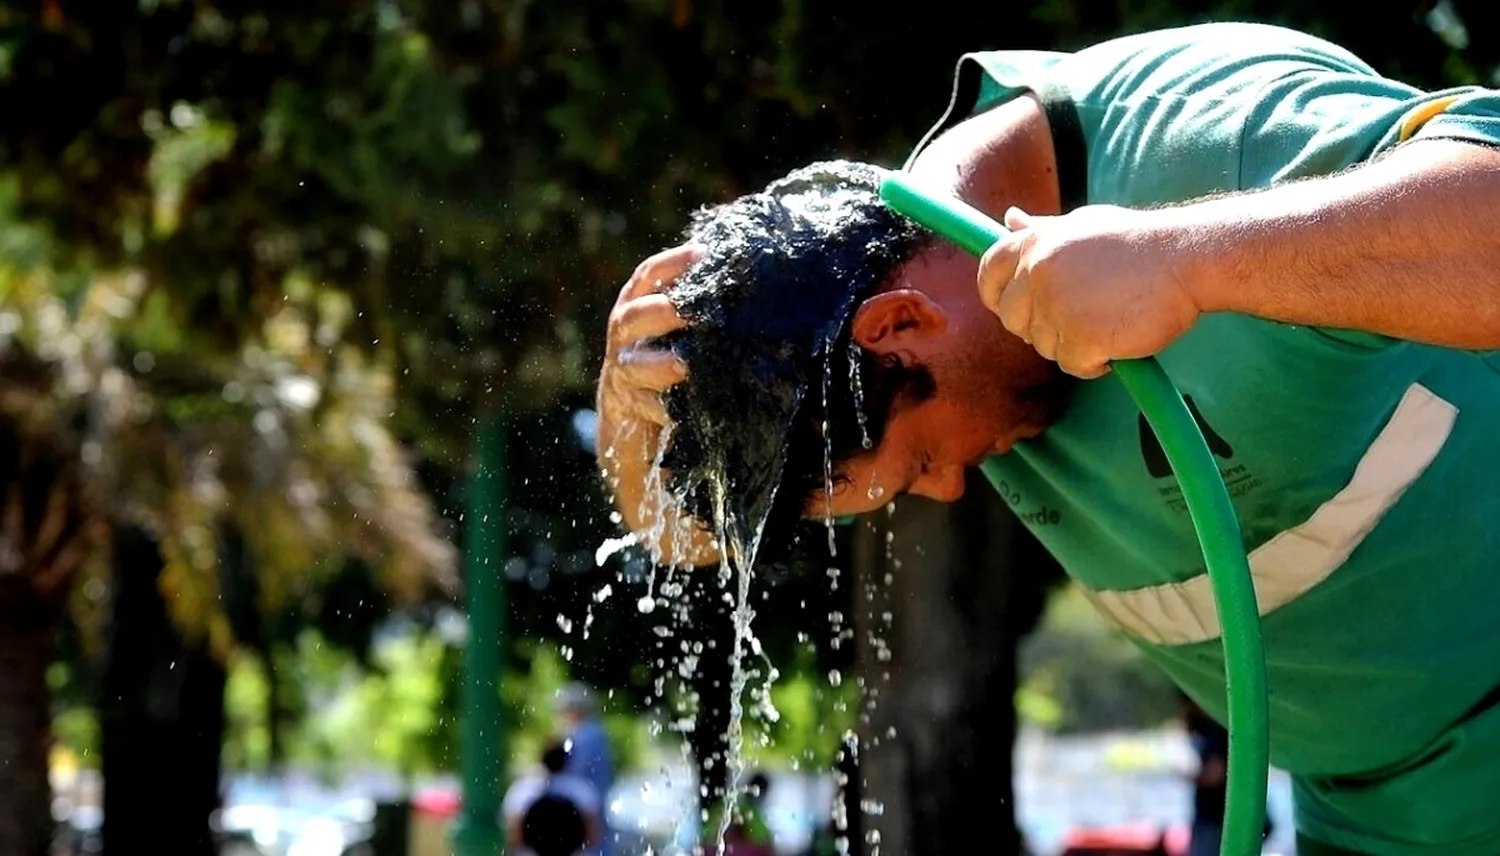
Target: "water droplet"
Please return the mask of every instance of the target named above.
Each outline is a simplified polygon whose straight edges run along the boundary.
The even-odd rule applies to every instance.
[[[646,595],[637,600],[637,607],[638,611],[644,614],[648,614],[654,611],[656,607],[656,601],[652,596]]]
[[[851,389],[856,415],[861,433],[862,445],[864,449],[871,449],[873,444],[868,431],[861,380],[860,361],[861,349],[857,342],[851,337],[848,356]]]

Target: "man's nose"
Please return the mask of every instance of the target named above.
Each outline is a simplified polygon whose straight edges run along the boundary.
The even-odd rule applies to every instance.
[[[911,487],[911,492],[941,502],[954,502],[962,497],[966,484],[964,467],[959,466],[947,466],[934,469],[922,475]]]

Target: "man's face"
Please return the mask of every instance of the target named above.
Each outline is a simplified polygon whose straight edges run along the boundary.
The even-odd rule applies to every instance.
[[[879,355],[896,354],[904,363],[924,365],[933,375],[936,393],[921,402],[899,399],[887,421],[884,435],[876,448],[836,467],[836,481],[831,499],[819,490],[808,507],[809,517],[853,515],[879,509],[899,495],[911,493],[947,503],[963,495],[967,471],[991,455],[1006,453],[1016,440],[1037,435],[1051,417],[1052,408],[1037,405],[1050,397],[1036,394],[1057,384],[1058,370],[1005,330],[997,318],[979,303],[975,281],[977,262],[969,256],[940,247],[923,253],[902,268],[889,287],[860,306],[854,318],[854,337],[862,347]]]
[[[887,424],[885,436],[874,450],[840,465],[830,502],[820,490],[808,511],[813,517],[854,515],[879,509],[901,494],[913,494],[943,502],[954,502],[963,495],[967,470],[980,464],[987,456],[1006,452],[1009,442],[998,439],[987,420],[980,419],[968,408],[945,398],[940,384],[938,393],[920,404],[899,406]]]

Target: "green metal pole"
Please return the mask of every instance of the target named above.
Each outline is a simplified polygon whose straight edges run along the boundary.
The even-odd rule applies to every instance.
[[[504,850],[499,814],[505,753],[499,688],[502,672],[505,605],[502,567],[507,554],[506,437],[503,410],[484,415],[479,424],[465,512],[465,583],[469,633],[465,655],[465,671],[461,702],[461,734],[460,761],[463,785],[462,812],[453,832],[455,856],[499,856]]]

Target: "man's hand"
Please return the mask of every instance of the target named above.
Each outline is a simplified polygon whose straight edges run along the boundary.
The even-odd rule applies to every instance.
[[[607,410],[623,420],[639,421],[661,428],[669,423],[660,395],[686,376],[686,368],[673,353],[650,348],[650,340],[682,328],[686,324],[662,291],[695,261],[697,249],[683,245],[642,261],[620,293],[608,319],[605,358],[600,374],[598,407],[601,413]]]
[[[597,396],[599,423],[595,452],[628,529],[639,538],[652,531],[659,533],[658,543],[646,545],[661,561],[676,564],[703,565],[717,560],[710,537],[694,520],[679,519],[655,497],[647,497],[662,436],[670,422],[661,394],[686,377],[686,368],[672,352],[650,346],[653,339],[682,328],[686,324],[663,291],[699,257],[697,247],[681,246],[657,254],[640,264],[622,289],[608,319],[604,362],[600,372]],[[688,523],[685,537],[679,524]]]
[[[1110,206],[1088,206],[1060,216],[1033,216],[1013,208],[1006,214],[1006,226],[1013,231],[994,245],[981,260],[978,283],[983,303],[998,315],[1005,327],[1069,373],[1085,379],[1106,373],[1109,361],[1153,356],[1193,326],[1201,310],[1185,286],[1175,262],[1179,238],[1173,231],[1154,225],[1149,213]]]

